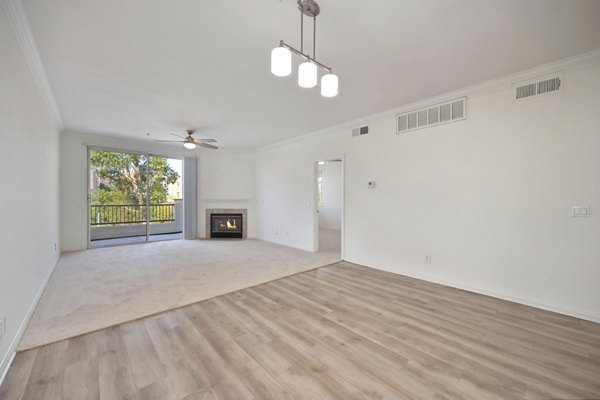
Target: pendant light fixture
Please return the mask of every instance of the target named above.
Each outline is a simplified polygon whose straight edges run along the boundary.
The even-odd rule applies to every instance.
[[[300,32],[301,36],[301,45],[300,50],[293,48],[281,40],[279,46],[272,50],[271,55],[271,71],[274,75],[282,77],[290,75],[292,70],[292,53],[297,54],[305,60],[298,66],[298,83],[300,87],[307,88],[311,88],[316,86],[318,81],[318,66],[327,72],[321,77],[321,95],[325,97],[335,97],[338,93],[338,77],[332,73],[332,69],[316,60],[316,18],[320,12],[320,8],[315,0],[298,0],[298,6],[301,16]],[[304,53],[303,42],[304,44],[304,30],[303,23],[304,15],[313,18],[313,53],[312,57],[308,54]]]
[[[278,47],[272,50],[271,59],[271,71],[274,75],[278,76],[283,77],[287,76],[291,74],[292,58],[291,51],[284,47]]]

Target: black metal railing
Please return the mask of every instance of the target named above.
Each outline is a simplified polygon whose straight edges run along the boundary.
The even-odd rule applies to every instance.
[[[113,225],[146,223],[146,205],[126,204],[119,205],[90,205],[90,223],[92,226],[103,225]],[[165,204],[150,204],[148,210],[149,222],[154,223],[171,222],[175,221],[175,206],[172,202]]]

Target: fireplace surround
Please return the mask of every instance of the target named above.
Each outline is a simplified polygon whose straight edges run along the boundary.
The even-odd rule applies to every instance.
[[[247,236],[247,209],[206,209],[206,238],[211,239],[225,238],[240,239],[245,239]]]

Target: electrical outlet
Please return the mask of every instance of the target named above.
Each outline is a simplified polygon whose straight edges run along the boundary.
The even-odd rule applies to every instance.
[[[427,264],[431,264],[432,262],[431,256],[430,255],[426,255],[425,257],[425,261]]]
[[[0,317],[0,340],[1,340],[5,333],[6,329],[6,318],[4,315],[1,319]]]

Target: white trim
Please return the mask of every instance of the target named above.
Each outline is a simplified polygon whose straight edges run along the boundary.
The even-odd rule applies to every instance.
[[[345,260],[346,261],[365,266],[378,270],[395,274],[414,278],[446,286],[505,300],[519,304],[528,306],[573,317],[593,322],[600,323],[600,314],[591,314],[588,312],[576,309],[566,308],[553,304],[540,301],[522,298],[481,289],[462,284],[455,281],[441,279],[424,274],[393,270],[388,268],[377,267],[360,261]]]
[[[0,364],[0,386],[1,386],[16,355],[16,350],[21,339],[37,306],[46,287],[53,272],[57,265],[60,258],[60,254],[53,266],[45,278],[43,283],[37,293],[30,307],[17,332],[17,333],[9,347],[7,352],[4,358]]]
[[[38,89],[51,117],[59,131],[63,130],[64,126],[55,98],[53,94],[44,68],[42,63],[25,14],[20,0],[0,0],[0,9],[2,9],[6,18],[14,33],[17,41],[23,52],[26,61],[30,69]]]
[[[329,134],[332,130],[343,129],[350,129],[366,121],[397,114],[401,114],[412,109],[422,108],[434,103],[442,103],[458,97],[473,97],[506,89],[510,89],[515,82],[527,80],[561,71],[569,72],[588,68],[600,64],[600,49],[547,64],[488,81],[469,86],[465,88],[435,96],[382,111],[378,113],[365,116],[340,124],[328,127],[302,135],[257,148],[257,152],[268,150],[307,139],[311,137]]]
[[[253,240],[258,240],[270,243],[300,250],[312,253],[314,253],[313,249],[304,246],[300,246],[292,244],[265,239],[255,239]]]

